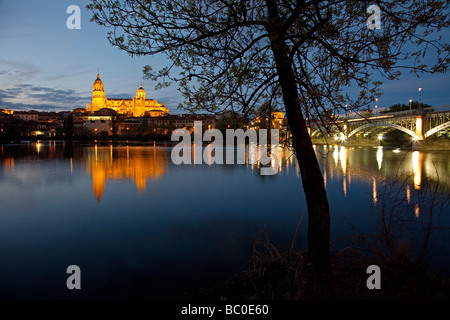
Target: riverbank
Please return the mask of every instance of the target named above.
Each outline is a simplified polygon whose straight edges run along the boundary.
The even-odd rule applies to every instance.
[[[307,258],[306,252],[287,250],[280,252],[268,242],[260,245],[264,247],[263,251],[256,250],[252,255],[245,270],[237,274],[221,285],[205,288],[188,294],[186,298],[190,299],[251,300],[446,300],[450,298],[450,279],[449,275],[433,271],[423,265],[418,264],[411,260],[406,252],[399,255],[388,256],[375,260],[354,249],[343,250],[332,254],[332,266],[334,281],[334,289],[324,288],[317,279]],[[375,288],[369,289],[367,283],[373,283],[368,266],[375,265],[379,267],[380,273],[379,289]]]

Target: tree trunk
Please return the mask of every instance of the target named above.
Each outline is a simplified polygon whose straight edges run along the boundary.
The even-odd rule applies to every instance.
[[[320,280],[328,286],[332,286],[333,280],[331,269],[330,248],[330,222],[329,207],[322,174],[317,160],[302,112],[294,73],[292,69],[292,65],[289,61],[289,51],[283,36],[284,32],[280,27],[281,23],[276,5],[273,0],[266,0],[270,21],[267,26],[271,44],[271,49],[274,55],[275,62],[283,97],[288,122],[292,136],[293,144],[300,169],[302,181],[308,209],[308,258]]]

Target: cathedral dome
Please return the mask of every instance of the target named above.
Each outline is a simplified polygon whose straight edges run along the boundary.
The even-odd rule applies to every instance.
[[[100,78],[98,72],[97,77],[98,78],[94,81],[93,88],[94,91],[104,91],[104,88],[103,83]]]
[[[142,86],[142,83],[136,93],[136,98],[139,99],[145,99],[146,97],[146,93]]]

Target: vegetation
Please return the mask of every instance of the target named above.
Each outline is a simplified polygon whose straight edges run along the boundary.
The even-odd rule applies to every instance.
[[[442,299],[450,299],[450,277],[446,274],[432,271],[423,265],[417,264],[410,260],[407,254],[400,257],[387,257],[381,261],[372,259],[355,250],[341,251],[332,254],[332,263],[334,286],[332,291],[326,289],[318,282],[305,251],[279,251],[268,240],[259,240],[256,244],[250,260],[244,271],[236,275],[221,285],[206,287],[188,294],[190,298],[200,298],[234,300],[321,300],[325,299],[346,300],[397,299],[395,300]],[[381,268],[381,290],[368,290],[366,283],[368,276],[367,267],[374,264]]]
[[[74,115],[70,114],[66,116],[63,121],[63,127],[64,135],[66,139],[73,139],[74,135],[74,127],[73,116]]]
[[[412,101],[411,104],[402,104],[398,103],[391,106],[387,109],[385,110],[381,110],[380,113],[400,112],[401,111],[416,110],[421,108],[426,109],[428,109],[432,107],[431,105],[417,102],[418,101]]]
[[[234,109],[247,116],[266,103],[272,106],[284,106],[300,171],[308,208],[308,259],[315,273],[325,286],[332,286],[329,206],[322,175],[307,129],[305,118],[322,121],[323,109],[333,108],[347,111],[368,105],[379,95],[378,89],[380,82],[373,82],[372,74],[379,71],[389,79],[396,79],[400,74],[399,68],[406,64],[415,72],[443,72],[447,70],[449,46],[441,41],[435,32],[449,27],[448,1],[377,1],[383,13],[381,30],[367,28],[367,3],[363,1],[290,1],[262,0],[244,1],[240,0],[132,1],[92,0],[88,7],[93,13],[92,20],[101,25],[112,28],[108,36],[111,44],[133,55],[165,54],[171,61],[171,65],[155,73],[149,65],[144,68],[145,78],[161,80],[159,87],[166,86],[176,80],[185,99],[185,107],[192,111],[205,110],[212,112]],[[355,97],[343,94],[350,85],[357,85],[361,93]],[[428,66],[423,63],[422,57],[433,54],[434,63]]]

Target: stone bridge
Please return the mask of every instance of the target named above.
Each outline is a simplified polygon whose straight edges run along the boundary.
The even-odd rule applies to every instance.
[[[396,130],[404,132],[416,141],[420,140],[424,140],[434,135],[436,136],[444,134],[450,136],[450,105],[420,110],[412,110],[388,113],[373,113],[359,114],[353,113],[349,115],[336,117],[336,121],[328,126],[328,132],[324,126],[312,125],[309,128],[311,138],[331,137],[337,140],[345,140],[354,137],[365,137],[369,135],[378,134],[379,137],[391,130]]]

